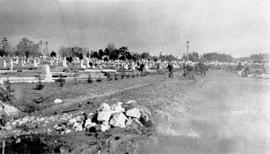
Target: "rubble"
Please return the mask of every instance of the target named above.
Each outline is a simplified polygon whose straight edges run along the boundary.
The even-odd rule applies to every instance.
[[[127,117],[122,113],[116,113],[116,115],[115,113],[110,121],[110,125],[114,126],[115,127],[125,128],[126,127],[126,123]]]
[[[139,119],[141,115],[141,113],[139,109],[138,108],[134,108],[132,109],[128,109],[130,110],[126,111],[126,115],[130,117],[138,118]]]
[[[104,110],[106,111],[99,111],[98,114],[97,120],[100,121],[109,121],[110,118],[112,113],[109,109],[108,111]]]
[[[110,106],[106,103],[101,104],[97,111],[94,113],[89,113],[79,112],[71,114],[65,113],[61,115],[46,116],[42,117],[36,116],[25,116],[25,117],[10,121],[6,123],[5,130],[10,131],[24,131],[23,127],[24,128],[33,129],[42,127],[46,128],[47,133],[52,133],[67,134],[75,131],[100,131],[104,132],[114,127],[125,128],[132,128],[134,125],[135,129],[137,128],[146,127],[147,122],[150,121],[151,113],[147,108],[141,107],[136,108],[136,107],[130,109],[126,111],[124,107],[122,107],[122,102],[117,103]],[[134,100],[132,103],[124,103],[127,104],[133,104]],[[52,122],[55,125],[51,126]]]
[[[121,102],[119,102],[111,106],[111,109],[112,113],[118,113],[125,112],[125,110],[122,106],[123,103]]]

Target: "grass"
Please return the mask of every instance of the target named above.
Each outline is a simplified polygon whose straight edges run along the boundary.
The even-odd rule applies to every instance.
[[[131,80],[117,80],[112,81],[102,80],[102,82],[94,82],[91,84],[87,83],[87,81],[83,82],[66,82],[61,88],[58,83],[44,83],[44,87],[39,90],[35,90],[38,84],[11,84],[11,88],[15,90],[14,95],[17,100],[18,104],[20,110],[24,112],[30,113],[37,110],[41,110],[54,105],[54,100],[58,98],[58,99],[67,100],[77,99],[78,97],[85,96],[89,96],[89,97],[102,94],[109,92],[116,91],[128,87],[135,86],[133,85],[148,83],[153,81],[153,75],[152,77],[141,79],[143,78],[135,78]]]

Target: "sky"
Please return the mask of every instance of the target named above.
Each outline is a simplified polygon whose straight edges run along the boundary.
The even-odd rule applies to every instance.
[[[26,37],[36,42],[43,40],[49,42],[49,49],[56,51],[62,46],[76,46],[87,47],[91,50],[105,49],[108,43],[114,43],[117,48],[124,46],[128,46],[129,50],[133,52],[148,52],[152,55],[157,55],[161,52],[164,54],[171,54],[180,57],[186,52],[186,42],[190,41],[190,52],[195,51],[199,53],[216,52],[230,54],[235,57],[249,56],[250,54],[263,53],[269,53],[270,41],[270,0],[161,0],[65,0],[0,0],[0,38],[7,37],[10,43],[15,46],[22,37]]]

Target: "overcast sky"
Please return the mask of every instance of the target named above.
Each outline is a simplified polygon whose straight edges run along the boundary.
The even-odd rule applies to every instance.
[[[161,51],[165,54],[173,54],[180,57],[186,50],[186,41],[190,41],[190,50],[201,53],[210,52],[221,52],[231,54],[236,57],[243,56],[249,56],[250,54],[262,52],[269,52],[270,34],[270,1],[266,0],[193,0],[146,1],[142,0],[105,1],[81,0],[77,1],[73,0],[10,0],[0,0],[0,37],[7,37],[14,46],[21,38],[25,36],[35,41],[43,39],[48,41],[50,50],[57,50],[62,46],[71,46],[76,45],[95,50],[101,48],[105,48],[108,43],[114,43],[116,47],[128,46],[130,51],[141,52],[147,51],[154,55],[158,55]]]

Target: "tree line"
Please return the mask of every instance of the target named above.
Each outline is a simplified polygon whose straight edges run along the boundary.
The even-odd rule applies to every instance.
[[[64,57],[69,57],[70,60],[73,57],[78,57],[82,60],[84,56],[91,58],[94,58],[106,60],[132,60],[136,61],[141,59],[145,59],[157,61],[158,60],[164,61],[183,60],[189,60],[194,62],[203,61],[211,61],[228,62],[232,62],[236,60],[241,61],[264,62],[269,61],[270,55],[268,54],[254,54],[248,57],[236,58],[233,57],[229,54],[223,54],[215,52],[205,53],[201,55],[197,52],[193,52],[188,54],[188,56],[184,55],[179,59],[173,55],[168,55],[152,56],[149,52],[145,52],[139,53],[129,51],[128,46],[123,46],[117,49],[113,43],[109,43],[105,49],[100,49],[96,51],[91,51],[87,48],[83,48],[78,46],[68,47],[61,47],[58,52],[52,51],[49,53],[51,57],[55,57],[58,55]],[[27,57],[31,56],[34,57],[41,56],[42,52],[40,46],[43,42],[36,43],[32,41],[25,37],[20,40],[17,45],[13,47],[11,45],[6,37],[3,37],[0,43],[0,57],[7,56],[23,56]]]

